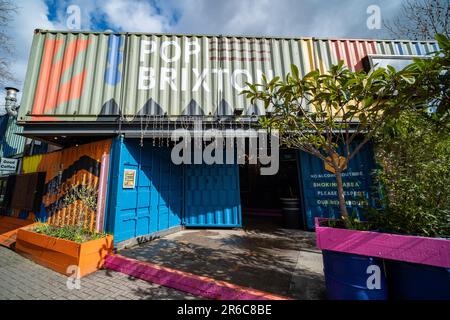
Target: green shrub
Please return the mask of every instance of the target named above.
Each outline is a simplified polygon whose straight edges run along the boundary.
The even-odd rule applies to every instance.
[[[38,223],[32,230],[37,233],[43,234],[48,236],[67,240],[72,241],[79,243],[83,243],[89,241],[104,238],[107,234],[94,232],[86,228],[75,225],[55,226],[44,223]]]
[[[379,228],[394,232],[416,235],[450,237],[450,134],[446,129],[429,121],[418,113],[410,112],[405,112],[395,121],[386,126],[384,131],[378,136],[376,151],[376,157],[381,167],[376,173],[376,177],[382,187],[382,199],[383,209],[371,212],[370,218],[372,223]]]

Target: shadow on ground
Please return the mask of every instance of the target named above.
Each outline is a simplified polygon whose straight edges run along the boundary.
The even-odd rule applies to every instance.
[[[122,255],[143,261],[147,261],[198,275],[205,276],[243,286],[298,299],[324,299],[324,280],[322,270],[322,258],[320,252],[315,246],[314,233],[297,230],[282,229],[269,223],[257,221],[241,230],[185,230],[139,246],[134,248],[120,251]]]

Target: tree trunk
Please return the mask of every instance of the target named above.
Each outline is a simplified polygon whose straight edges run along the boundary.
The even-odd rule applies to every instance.
[[[348,217],[348,214],[345,201],[344,191],[342,177],[342,173],[340,170],[336,170],[336,172],[337,192],[338,196],[340,213],[341,217]]]

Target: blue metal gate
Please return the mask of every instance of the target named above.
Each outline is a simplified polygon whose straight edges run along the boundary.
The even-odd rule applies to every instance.
[[[110,177],[112,182],[109,198],[109,215],[107,223],[107,230],[114,233],[116,243],[132,238],[147,235],[181,225],[183,205],[183,167],[174,165],[170,158],[170,148],[154,147],[148,143],[141,148],[137,139],[131,139],[123,140],[117,139],[113,147],[111,173]],[[135,171],[135,182],[133,188],[124,186],[124,175],[127,170]]]
[[[114,234],[115,243],[138,237],[150,235],[156,232],[179,226],[183,224],[189,227],[242,227],[238,165],[174,165],[170,158],[171,148],[154,147],[147,141],[142,148],[137,139],[127,139],[119,138],[114,141],[111,155],[110,188],[108,192],[109,213],[106,225],[106,230]],[[135,173],[134,184],[126,186],[127,176],[131,173]]]
[[[203,165],[185,165],[185,225],[189,227],[241,227],[242,223],[240,199],[239,174],[238,165]]]

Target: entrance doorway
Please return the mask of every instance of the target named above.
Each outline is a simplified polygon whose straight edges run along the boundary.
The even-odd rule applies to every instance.
[[[286,225],[283,216],[283,207],[285,204],[281,199],[298,199],[298,214],[303,222],[300,203],[301,195],[299,186],[298,163],[298,151],[290,149],[280,149],[280,165],[278,173],[275,175],[266,176],[260,174],[260,165],[240,165],[240,183],[241,201],[243,216],[243,223],[244,227],[251,227],[256,224],[262,223],[266,225],[271,224],[276,226],[295,227]]]

